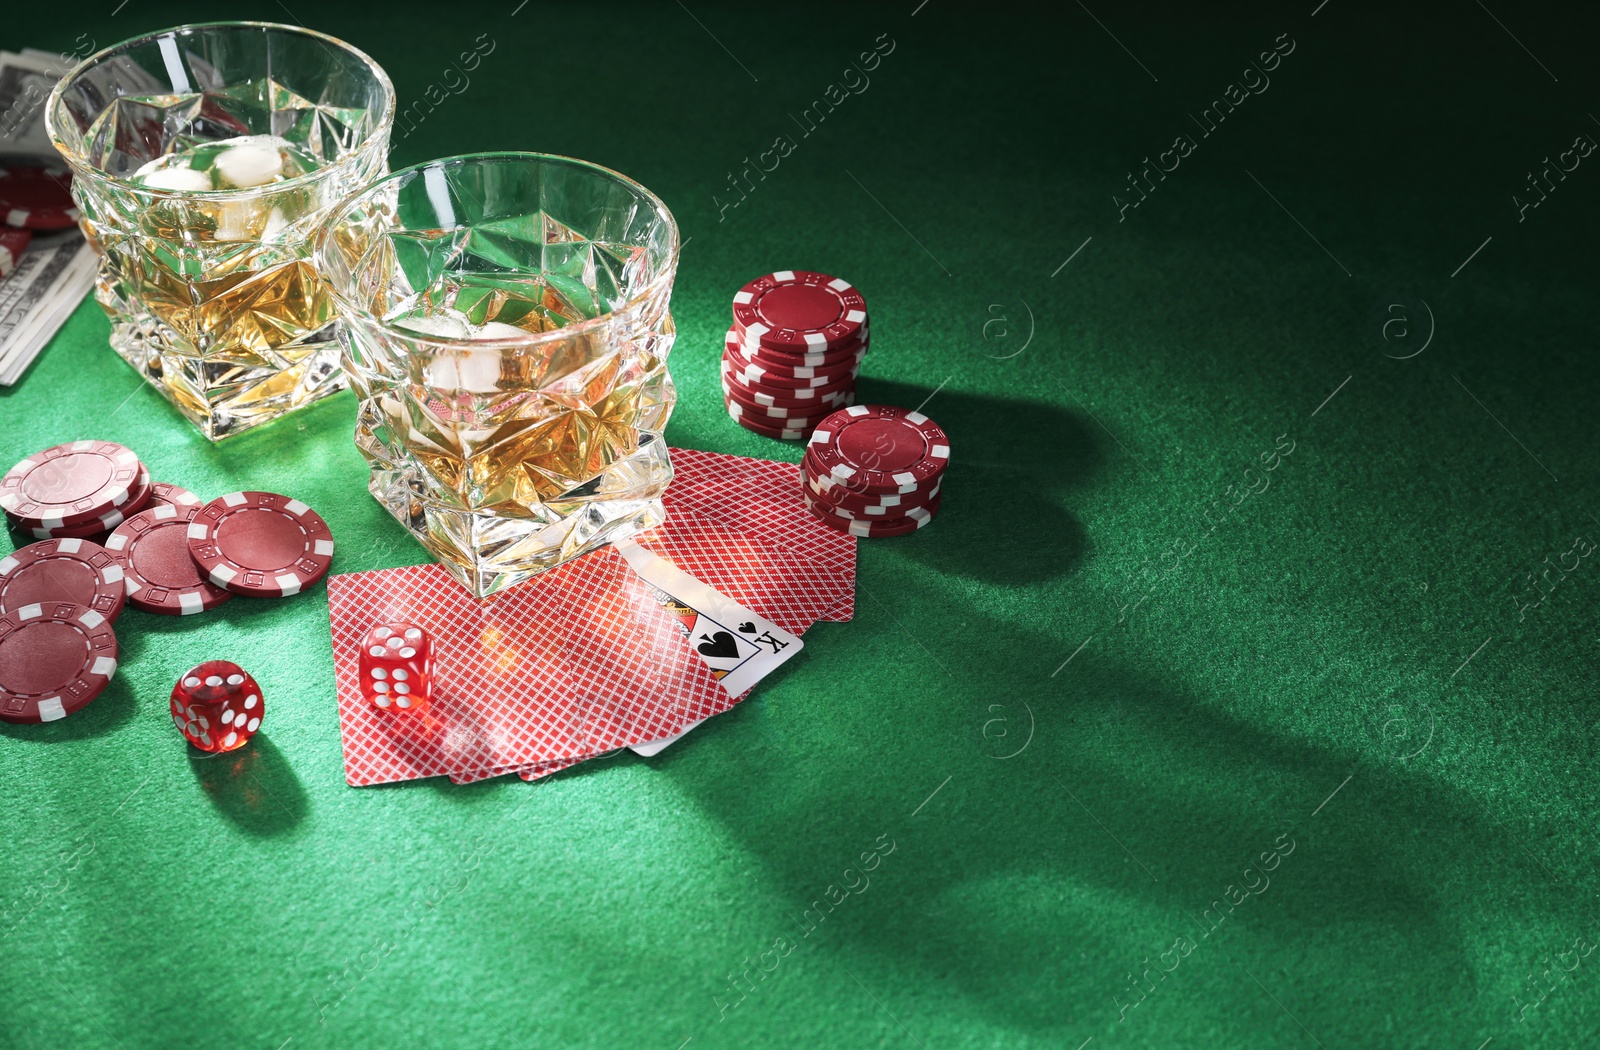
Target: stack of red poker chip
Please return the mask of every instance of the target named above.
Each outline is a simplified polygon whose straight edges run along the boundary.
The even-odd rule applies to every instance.
[[[942,479],[949,460],[949,439],[938,425],[919,412],[888,406],[852,406],[827,416],[814,429],[801,465],[803,499],[812,514],[834,527],[860,537],[900,536],[917,530],[929,523],[940,509]]]
[[[32,234],[31,230],[0,227],[0,280],[11,273],[31,241]]]
[[[39,231],[60,230],[76,225],[79,214],[71,194],[71,174],[63,168],[0,162],[0,222],[9,227]]]
[[[726,334],[720,374],[726,410],[742,427],[764,436],[792,440],[804,439],[827,415],[853,403],[856,377],[870,341],[867,311],[861,294],[845,280],[812,271],[778,271],[747,283],[733,299],[733,325]]]
[[[17,463],[0,480],[0,502],[11,525],[37,539],[60,538],[97,539],[146,506],[152,496],[153,484],[149,471],[132,451],[115,442],[75,441],[38,452]]]

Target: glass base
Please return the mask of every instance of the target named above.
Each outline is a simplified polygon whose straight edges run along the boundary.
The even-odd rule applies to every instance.
[[[136,317],[106,304],[98,294],[112,321],[110,345],[211,441],[219,441],[276,419],[345,388],[347,382],[341,367],[341,349],[334,322],[273,350],[274,364],[267,366],[206,359],[174,348],[182,343],[153,316]]]
[[[435,558],[447,572],[477,597],[486,597],[529,580],[540,573],[666,520],[661,497],[672,477],[664,441],[652,434],[650,441],[594,479],[560,499],[546,501],[528,517],[509,517],[441,505],[423,498],[424,484],[415,463],[392,464],[372,455],[369,491]]]

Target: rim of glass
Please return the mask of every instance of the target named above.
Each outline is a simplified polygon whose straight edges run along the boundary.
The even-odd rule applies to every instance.
[[[618,315],[649,299],[674,278],[680,246],[679,229],[674,216],[657,195],[632,178],[600,164],[563,155],[523,151],[487,151],[446,157],[415,164],[391,173],[348,195],[331,209],[316,238],[313,258],[327,290],[346,317],[416,343],[432,344],[452,349],[474,349],[523,348],[564,339],[602,326]],[[670,237],[664,271],[620,305],[585,321],[519,337],[466,339],[425,334],[389,322],[369,312],[363,304],[353,302],[327,276],[326,256],[332,253],[331,239],[350,211],[391,182],[417,174],[429,168],[499,160],[553,162],[602,174],[632,190],[651,205],[658,218],[666,222]]]
[[[45,104],[45,124],[47,137],[70,166],[95,178],[157,196],[214,200],[244,200],[310,185],[326,177],[392,126],[396,108],[394,87],[386,71],[366,52],[336,37],[303,27],[271,22],[234,20],[184,24],[155,31],[111,45],[84,58],[57,82]],[[382,88],[384,109],[381,119],[346,155],[334,163],[291,179],[250,188],[218,190],[173,190],[147,186],[81,162],[62,148],[62,140],[56,118],[57,104],[67,88],[90,66],[139,45],[170,36],[174,37],[210,29],[269,29],[316,40],[358,57]]]

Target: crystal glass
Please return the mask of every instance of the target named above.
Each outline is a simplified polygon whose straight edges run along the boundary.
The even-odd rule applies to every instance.
[[[343,386],[331,304],[310,260],[315,236],[334,204],[384,173],[395,95],[386,73],[365,54],[329,36],[292,26],[242,22],[184,26],[128,41],[87,58],[57,85],[45,109],[50,138],[72,168],[81,226],[101,257],[95,296],[112,320],[111,345],[212,440],[235,434],[324,397]]]
[[[664,518],[659,497],[672,477],[663,431],[676,398],[666,363],[675,335],[668,304],[679,248],[677,226],[661,200],[615,171],[573,159],[529,153],[490,153],[444,159],[397,172],[347,200],[322,233],[315,258],[344,324],[345,369],[360,401],[354,440],[371,465],[370,492],[458,579],[477,596],[490,594]]]

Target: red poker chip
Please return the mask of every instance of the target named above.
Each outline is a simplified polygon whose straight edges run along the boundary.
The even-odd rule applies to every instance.
[[[0,720],[15,723],[42,723],[62,719],[88,705],[105,689],[117,667],[118,643],[110,621],[98,611],[70,602],[56,602],[45,605],[32,604],[0,615]]]
[[[808,435],[825,416],[795,419],[770,417],[730,399],[724,397],[724,405],[730,416],[742,425],[761,432],[770,431],[779,431],[786,437],[790,434]]]
[[[813,271],[778,271],[747,283],[733,298],[733,318],[747,338],[764,346],[800,352],[818,350],[849,341],[857,335],[867,319],[864,299],[856,289],[844,280]]]
[[[31,240],[32,234],[30,230],[0,227],[0,279],[11,273],[27,248]]]
[[[20,461],[0,479],[0,507],[30,527],[53,529],[88,524],[91,520],[128,503],[143,468],[134,452],[115,442],[77,441],[43,450]]]
[[[732,352],[725,352],[722,359],[722,370],[737,377],[748,385],[769,389],[786,389],[831,388],[847,382],[854,382],[860,371],[859,366],[850,366],[840,370],[804,369],[805,375],[797,375],[797,370],[750,363]]]
[[[787,388],[748,382],[729,366],[725,364],[720,371],[720,379],[725,388],[731,388],[745,395],[746,399],[762,405],[781,405],[791,407],[798,407],[805,404],[818,405],[827,403],[831,399],[839,399],[855,390],[856,378],[851,376],[837,383],[821,387]]]
[[[0,167],[0,215],[9,226],[42,231],[69,228],[77,223],[78,211],[70,191],[71,173],[51,171],[41,167]]]
[[[124,574],[128,604],[143,611],[166,615],[188,615],[206,611],[232,598],[231,594],[207,580],[191,555],[188,540],[189,524],[200,511],[200,506],[178,507],[163,505],[137,513],[117,528],[105,541],[105,547],[117,561]]]
[[[938,512],[940,501],[937,497],[929,506],[922,508],[913,508],[903,517],[880,521],[853,520],[844,517],[812,501],[806,493],[806,506],[813,516],[839,530],[858,537],[867,538],[889,537],[903,535],[919,530],[931,522]]]
[[[938,425],[922,413],[891,406],[857,405],[842,410],[822,421],[810,438],[807,453],[816,469],[814,475],[845,483],[859,492],[898,492],[941,476],[949,461],[949,438]]]
[[[205,503],[197,495],[185,488],[171,483],[153,483],[148,508],[165,505],[177,508],[198,507]]]
[[[772,427],[735,414],[730,409],[730,416],[741,426],[750,431],[759,435],[780,440],[802,440],[808,435],[809,431],[804,429],[786,429],[782,427]]]
[[[853,391],[844,391],[820,402],[814,401],[803,402],[797,405],[770,405],[753,400],[750,396],[724,382],[722,386],[725,399],[736,401],[744,408],[755,414],[757,418],[764,418],[774,422],[789,420],[802,420],[814,424],[849,404],[853,398]]]
[[[841,485],[830,485],[808,476],[805,481],[805,487],[814,501],[845,516],[870,520],[882,520],[905,515],[910,508],[927,506],[940,494],[940,484],[936,482],[926,490],[909,493],[877,494],[864,494],[851,491]]]
[[[147,470],[141,466],[141,480],[130,490],[128,498],[112,510],[80,525],[64,526],[57,528],[43,528],[32,525],[22,525],[36,539],[59,537],[71,537],[93,539],[97,541],[128,518],[147,507],[153,490]]]
[[[212,582],[236,594],[258,597],[291,596],[321,579],[329,569],[335,545],[324,519],[303,502],[273,493],[249,491],[232,493],[207,502],[190,524],[188,532],[190,554],[209,575]]]
[[[867,496],[915,493],[925,491],[932,484],[938,483],[939,479],[935,478],[930,481],[914,480],[897,485],[872,487],[860,476],[843,479],[836,478],[816,462],[808,448],[801,465],[809,483],[837,488],[846,491]]]
[[[0,614],[17,611],[29,605],[47,606],[67,602],[91,609],[114,622],[124,607],[126,593],[122,569],[110,552],[98,544],[77,538],[60,538],[33,543],[0,560]]]
[[[869,343],[851,343],[824,354],[798,354],[786,355],[772,354],[723,338],[723,353],[738,363],[787,372],[795,376],[816,375],[837,375],[852,368],[861,368],[861,359],[866,356]]]
[[[793,351],[764,346],[749,337],[736,325],[725,334],[725,345],[730,345],[751,359],[771,362],[784,365],[817,365],[839,360],[853,353],[864,352],[870,345],[870,331],[864,328],[857,336],[847,341],[822,348],[799,351]]]

